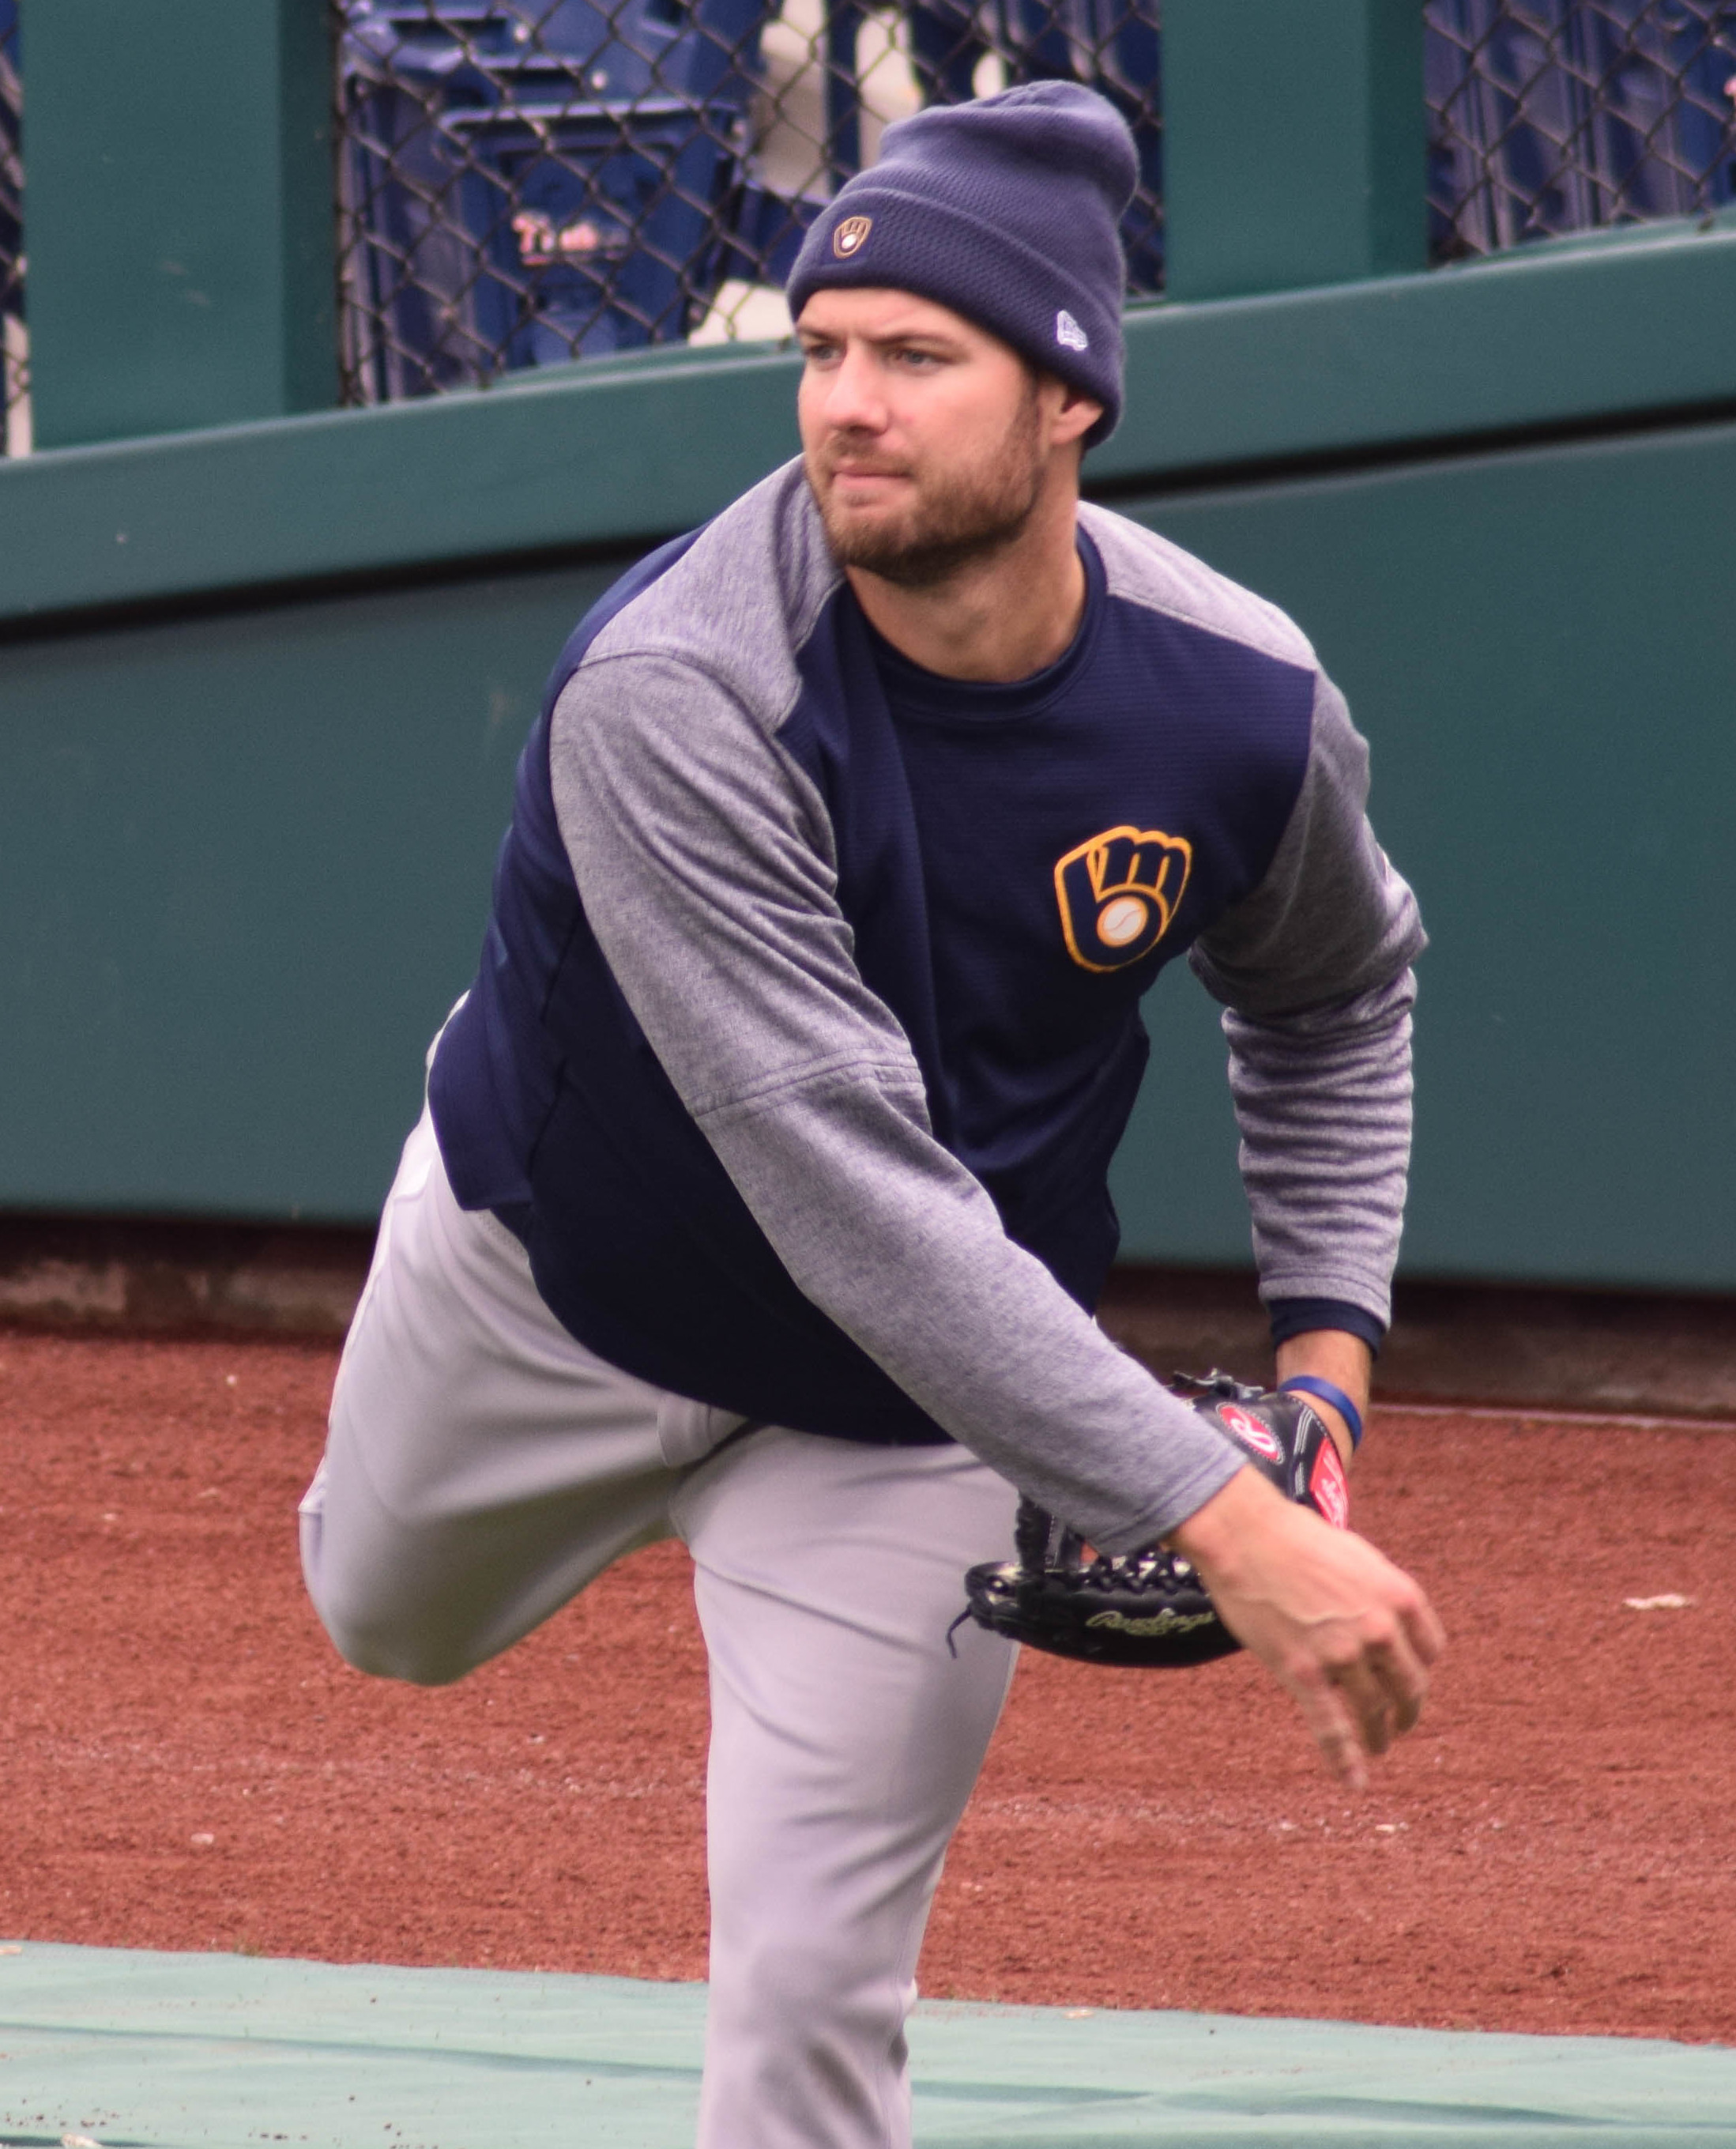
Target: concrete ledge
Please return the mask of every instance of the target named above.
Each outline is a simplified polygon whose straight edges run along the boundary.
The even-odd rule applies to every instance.
[[[1499,1284],[1401,1283],[1395,1326],[1376,1376],[1380,1399],[1736,1420],[1736,1304],[1728,1296],[1618,1293]],[[373,1234],[351,1229],[17,1217],[0,1218],[0,1324],[97,1335],[294,1336],[335,1341],[344,1334],[366,1274]],[[1270,1374],[1270,1345],[1251,1271],[1127,1266],[1114,1273],[1102,1312],[1105,1328],[1160,1376],[1220,1366],[1251,1381]]]
[[[1521,1285],[1400,1282],[1395,1295],[1395,1322],[1376,1372],[1376,1400],[1465,1403],[1736,1421],[1736,1302],[1726,1295],[1670,1295],[1532,1287]],[[1250,1380],[1267,1377],[1271,1363],[1267,1326],[1250,1272],[1127,1266],[1114,1274],[1103,1310],[1104,1326],[1155,1373],[1204,1371],[1215,1363]]]
[[[0,1220],[0,1323],[82,1332],[159,1336],[214,1333],[335,1338],[344,1334],[365,1279],[374,1236],[368,1231],[311,1227],[289,1230],[202,1223],[12,1217]]]

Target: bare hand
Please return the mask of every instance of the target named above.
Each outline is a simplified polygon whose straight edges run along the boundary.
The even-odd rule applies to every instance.
[[[1296,1700],[1330,1770],[1352,1789],[1366,1788],[1363,1753],[1379,1754],[1418,1720],[1432,1666],[1444,1648],[1444,1632],[1422,1588],[1366,1540],[1347,1530],[1335,1530],[1311,1511],[1287,1501],[1257,1472],[1245,1468],[1170,1534],[1170,1543],[1198,1568],[1225,1623]]]

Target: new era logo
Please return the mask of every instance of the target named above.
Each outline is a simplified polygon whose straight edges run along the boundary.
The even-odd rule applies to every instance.
[[[1069,311],[1064,309],[1058,312],[1055,323],[1055,337],[1059,345],[1071,350],[1084,352],[1089,347],[1089,337]]]

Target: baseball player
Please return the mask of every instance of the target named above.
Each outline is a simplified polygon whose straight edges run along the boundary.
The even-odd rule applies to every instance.
[[[1120,217],[1135,180],[1131,139],[1110,105],[1077,86],[1049,82],[905,121],[815,222],[788,287],[803,350],[800,458],[621,578],[569,641],[522,759],[477,979],[430,1049],[427,1110],[408,1140],[336,1383],[326,1458],[303,1507],[304,1571],[322,1620],[352,1664],[416,1682],[450,1681],[511,1645],[626,1552],[673,1532],[688,1547],[710,1666],[711,1996],[700,2126],[702,2149],[895,2149],[910,2138],[903,2027],[928,1903],[1011,1676],[1012,1646],[969,1624],[947,1646],[967,1567],[1006,1555],[1020,1490],[1114,1553],[1165,1538],[1198,1568],[1227,1623],[1287,1688],[1346,1781],[1416,1718],[1441,1634],[1422,1592],[1363,1540],[1287,1502],[1207,1421],[1117,1350],[1091,1318],[1118,1234],[1104,1177],[1146,1067],[1140,999],[1181,954],[1222,1004],[1259,1265],[1283,1375],[1305,1380],[1347,1458],[1386,1313],[1407,1161],[1415,905],[1367,826],[1365,747],[1303,636],[1286,617],[1160,538],[1078,497],[1081,454],[1114,428],[1122,398]]]

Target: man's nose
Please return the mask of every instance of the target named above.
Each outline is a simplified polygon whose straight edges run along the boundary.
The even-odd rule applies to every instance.
[[[834,430],[878,432],[884,429],[888,416],[880,370],[870,351],[848,345],[839,363],[826,380],[825,417]]]

